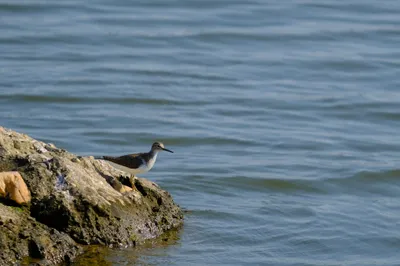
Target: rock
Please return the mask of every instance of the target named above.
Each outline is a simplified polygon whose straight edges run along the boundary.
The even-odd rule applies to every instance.
[[[51,227],[58,234],[64,234],[70,237],[79,244],[99,244],[117,247],[124,247],[133,246],[147,239],[154,238],[170,229],[178,227],[183,223],[183,217],[181,209],[174,203],[170,194],[148,180],[140,178],[120,178],[124,173],[114,168],[104,161],[98,161],[91,157],[79,157],[53,145],[44,143],[19,133],[0,127],[0,171],[18,171],[31,192],[32,199],[28,212],[41,225],[44,231]],[[28,243],[26,249],[30,248],[35,256],[47,258],[48,247],[38,240]],[[53,234],[50,231],[48,238],[51,244]],[[4,233],[0,230],[0,239]],[[75,253],[70,253],[71,260]],[[29,232],[27,238],[32,238]],[[1,210],[0,217],[4,217]],[[2,261],[0,256],[0,266]]]
[[[41,261],[40,265],[53,265],[67,261],[77,256],[81,248],[66,234],[50,228],[45,225],[39,223],[32,219],[28,214],[18,207],[11,207],[0,204],[0,251],[1,249],[0,265],[19,265],[22,260],[26,261],[29,256],[32,259],[38,259]]]
[[[30,192],[21,176],[18,172],[0,172],[0,196],[13,201],[18,204],[26,204],[31,201],[31,197]]]

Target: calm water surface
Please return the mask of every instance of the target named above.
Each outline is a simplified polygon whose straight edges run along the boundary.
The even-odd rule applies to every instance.
[[[120,266],[125,265],[400,265],[400,2],[387,0],[319,1],[304,0],[276,1],[195,0],[149,1],[33,1],[0,1],[0,124],[64,148],[76,154],[115,155],[148,150],[153,140],[162,140],[175,154],[161,154],[154,169],[143,176],[156,182],[171,193],[178,204],[188,211],[183,228],[165,243],[151,243],[137,250],[108,250],[99,253],[104,265]]]

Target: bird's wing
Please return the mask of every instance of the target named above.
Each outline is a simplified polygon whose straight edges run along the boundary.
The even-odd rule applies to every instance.
[[[109,156],[103,156],[103,159],[109,161],[113,162],[120,165],[133,169],[137,169],[138,168],[144,163],[140,157],[138,156],[141,154],[128,154],[130,155],[125,155],[117,157]]]

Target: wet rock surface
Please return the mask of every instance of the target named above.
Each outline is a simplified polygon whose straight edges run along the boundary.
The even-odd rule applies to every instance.
[[[79,157],[53,145],[41,142],[19,133],[0,127],[0,172],[18,171],[29,190],[32,198],[29,205],[17,211],[15,207],[6,206],[8,202],[0,197],[0,218],[2,222],[1,227],[9,225],[8,216],[12,216],[24,226],[20,226],[12,232],[0,230],[0,250],[8,250],[0,256],[0,266],[9,261],[20,261],[26,256],[42,259],[48,263],[56,263],[73,259],[78,251],[79,244],[99,244],[114,247],[124,247],[133,246],[147,239],[155,238],[170,229],[180,226],[183,221],[182,211],[173,201],[171,195],[152,182],[141,178],[132,178],[103,161],[96,160],[92,157]],[[40,228],[44,233],[39,235],[48,237],[38,241],[30,227]],[[64,246],[56,247],[61,240]],[[25,235],[26,241],[19,241]]]

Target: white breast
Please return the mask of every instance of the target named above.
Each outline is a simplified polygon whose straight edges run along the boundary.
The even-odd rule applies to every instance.
[[[152,157],[154,158],[151,158],[147,164],[147,171],[149,171],[154,165],[156,161],[157,157],[157,153]]]

